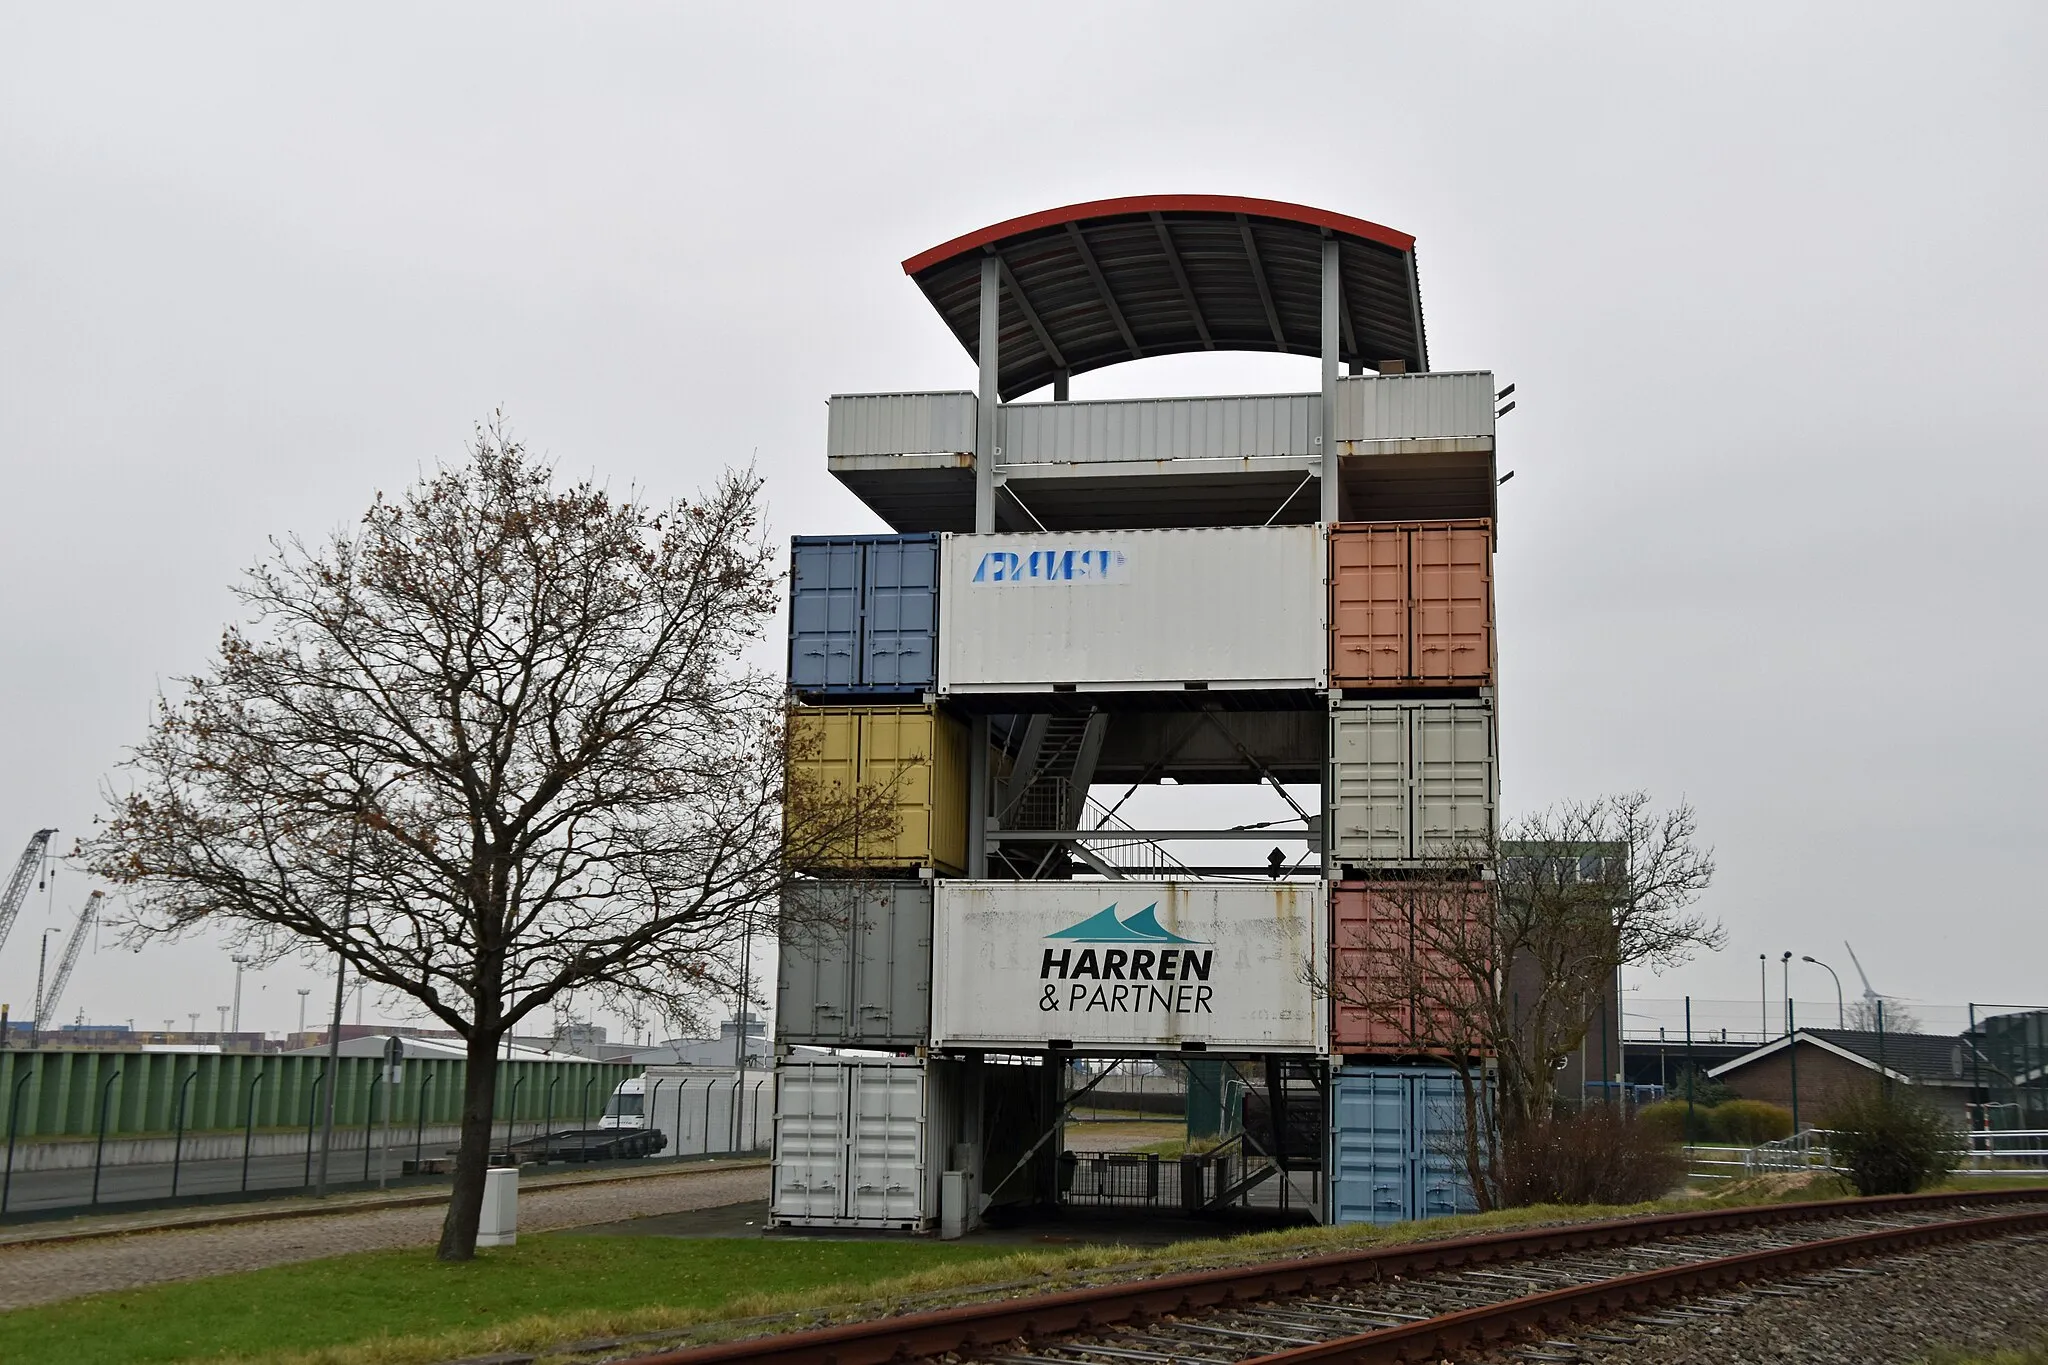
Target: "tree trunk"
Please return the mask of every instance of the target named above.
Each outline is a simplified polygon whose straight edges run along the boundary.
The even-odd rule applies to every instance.
[[[438,1260],[465,1261],[474,1257],[492,1141],[500,1035],[478,1032],[468,1040],[460,1139],[453,1180],[453,1188],[437,1253]]]

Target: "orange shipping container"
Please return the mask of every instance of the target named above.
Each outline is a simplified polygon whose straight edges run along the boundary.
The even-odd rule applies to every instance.
[[[1491,889],[1489,883],[1347,882],[1333,887],[1331,982],[1332,1052],[1390,1056],[1473,1054],[1485,1051],[1483,1036],[1475,1027],[1475,958],[1482,962]]]
[[[1343,688],[1492,685],[1494,670],[1493,609],[1491,586],[1492,532],[1488,520],[1418,523],[1354,523],[1330,528],[1330,686]]]

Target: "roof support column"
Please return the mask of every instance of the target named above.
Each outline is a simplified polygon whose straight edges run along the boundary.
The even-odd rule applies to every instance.
[[[1340,510],[1340,466],[1336,436],[1336,414],[1341,334],[1340,306],[1339,243],[1334,237],[1325,236],[1322,244],[1321,318],[1321,468],[1319,480],[1321,505],[1320,520],[1326,523],[1338,522]]]
[[[979,341],[978,349],[979,367],[975,475],[975,531],[982,534],[995,531],[995,468],[997,456],[996,439],[999,395],[998,384],[1000,284],[1000,259],[993,254],[983,254],[980,264]]]

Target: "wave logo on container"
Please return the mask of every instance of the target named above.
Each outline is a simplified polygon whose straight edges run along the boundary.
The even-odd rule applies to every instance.
[[[1105,945],[1100,948],[1067,946],[1042,948],[1040,1012],[1137,1014],[1142,1013],[1213,1014],[1213,987],[1209,983],[1215,953],[1201,941],[1176,934],[1158,923],[1156,902],[1120,920],[1114,903],[1076,924],[1045,936],[1068,945]]]
[[[972,576],[972,583],[1014,586],[1070,586],[1127,582],[1128,556],[1121,550],[1101,548],[1097,549],[1044,549],[1024,551],[985,551]]]

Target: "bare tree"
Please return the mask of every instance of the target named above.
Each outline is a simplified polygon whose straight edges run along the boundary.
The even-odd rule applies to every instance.
[[[1881,1024],[1884,1032],[1902,1034],[1919,1034],[1925,1031],[1923,1023],[1912,1010],[1900,1001],[1891,997],[1879,997],[1882,1001],[1882,1019],[1879,1018],[1878,1000],[1865,997],[1848,1003],[1844,1011],[1844,1024],[1847,1029],[1868,1032],[1878,1032]]]
[[[1693,907],[1714,873],[1712,852],[1698,847],[1696,813],[1685,803],[1661,812],[1640,792],[1558,805],[1510,822],[1499,844],[1445,846],[1426,865],[1372,886],[1370,914],[1350,924],[1340,923],[1331,978],[1321,984],[1340,1013],[1348,1011],[1391,1051],[1439,1060],[1458,1071],[1465,1095],[1465,1165],[1482,1208],[1496,1206],[1501,1141],[1551,1113],[1559,1065],[1580,1047],[1619,970],[1632,966],[1665,969],[1722,943],[1722,928]]]
[[[500,1044],[514,1026],[568,993],[677,1018],[738,979],[733,946],[750,925],[767,923],[792,871],[851,841],[866,822],[888,818],[886,794],[826,790],[792,765],[780,683],[741,661],[776,608],[778,575],[760,523],[758,478],[729,472],[699,500],[657,507],[615,500],[588,482],[564,488],[494,421],[478,431],[467,460],[371,507],[357,528],[320,544],[281,542],[236,588],[249,619],[227,630],[209,671],[182,681],[126,764],[132,782],[81,854],[96,873],[127,886],[138,937],[217,926],[255,954],[335,953],[366,982],[412,1001],[467,1040],[461,1142],[440,1257],[473,1256],[491,1136]]]

